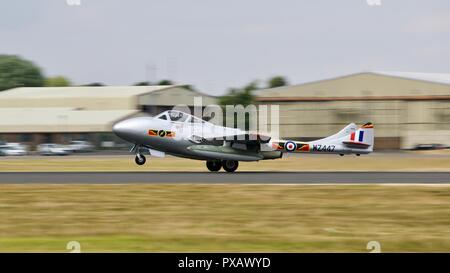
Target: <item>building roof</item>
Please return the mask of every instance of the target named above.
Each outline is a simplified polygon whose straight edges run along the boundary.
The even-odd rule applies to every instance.
[[[17,88],[0,92],[0,108],[28,108],[61,107],[78,108],[88,110],[114,110],[125,109],[130,110],[139,109],[141,104],[145,103],[149,105],[168,105],[186,103],[186,98],[197,93],[187,89],[181,85],[169,85],[167,86],[110,86],[92,87],[88,86],[68,87],[27,87]]]
[[[138,113],[138,110],[78,110],[71,108],[0,108],[0,133],[17,133],[48,132],[106,132],[111,131],[111,127],[115,122]]]
[[[143,105],[169,106],[188,102],[197,92],[189,90],[180,85],[170,85],[166,86],[109,86],[93,87],[89,86],[69,87],[27,87],[17,88],[0,92],[0,133],[53,132],[110,132],[113,124],[118,121],[139,113]],[[208,98],[207,103],[214,98]]]
[[[255,93],[258,101],[309,101],[326,100],[330,101],[339,100],[404,100],[408,99],[425,100],[448,100],[450,97],[450,74],[401,72],[373,71],[371,72],[363,72],[295,85],[260,90]]]
[[[427,73],[407,72],[403,72],[383,71],[373,71],[367,73],[372,73],[380,75],[387,76],[416,80],[431,82],[445,84],[450,84],[450,74],[438,73]]]
[[[405,79],[423,81],[442,84],[450,84],[450,74],[442,73],[430,73],[408,72],[384,71],[368,71],[366,72],[362,72],[345,75],[313,81],[287,86],[257,90],[257,92],[263,92],[267,90],[281,90],[304,85],[317,83],[321,82],[334,80],[356,76],[366,74],[371,74],[383,76],[393,77]]]
[[[0,99],[21,98],[32,99],[37,98],[41,99],[50,98],[54,99],[59,98],[99,97],[103,98],[120,97],[127,97],[136,96],[156,91],[177,87],[176,85],[169,85],[165,86],[104,86],[94,87],[88,86],[66,87],[24,87],[16,88],[0,92]]]

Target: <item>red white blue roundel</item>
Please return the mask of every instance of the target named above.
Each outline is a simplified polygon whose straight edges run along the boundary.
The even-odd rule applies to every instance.
[[[297,147],[296,143],[292,142],[293,141],[289,141],[285,143],[285,149],[288,151],[295,151]]]

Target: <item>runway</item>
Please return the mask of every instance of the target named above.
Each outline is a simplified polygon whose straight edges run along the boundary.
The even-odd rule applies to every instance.
[[[331,183],[354,184],[409,184],[413,183],[428,184],[450,184],[450,172],[238,172],[234,173],[184,172],[0,172],[0,184],[18,184],[41,183],[66,184],[76,183],[93,184],[116,184],[139,183],[191,183],[218,184],[222,183],[239,184],[327,184]]]

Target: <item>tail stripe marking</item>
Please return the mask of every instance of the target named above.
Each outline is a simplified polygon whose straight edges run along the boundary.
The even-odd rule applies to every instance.
[[[353,141],[355,140],[355,132],[352,132],[351,135],[350,140]]]
[[[359,134],[359,142],[363,142],[364,131],[360,131]]]
[[[305,152],[309,152],[309,144],[299,144],[297,148],[297,151]]]

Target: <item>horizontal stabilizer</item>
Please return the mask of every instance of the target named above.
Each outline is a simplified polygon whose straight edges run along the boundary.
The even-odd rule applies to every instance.
[[[367,148],[371,146],[370,144],[361,142],[345,141],[342,143],[350,147],[361,148]]]

